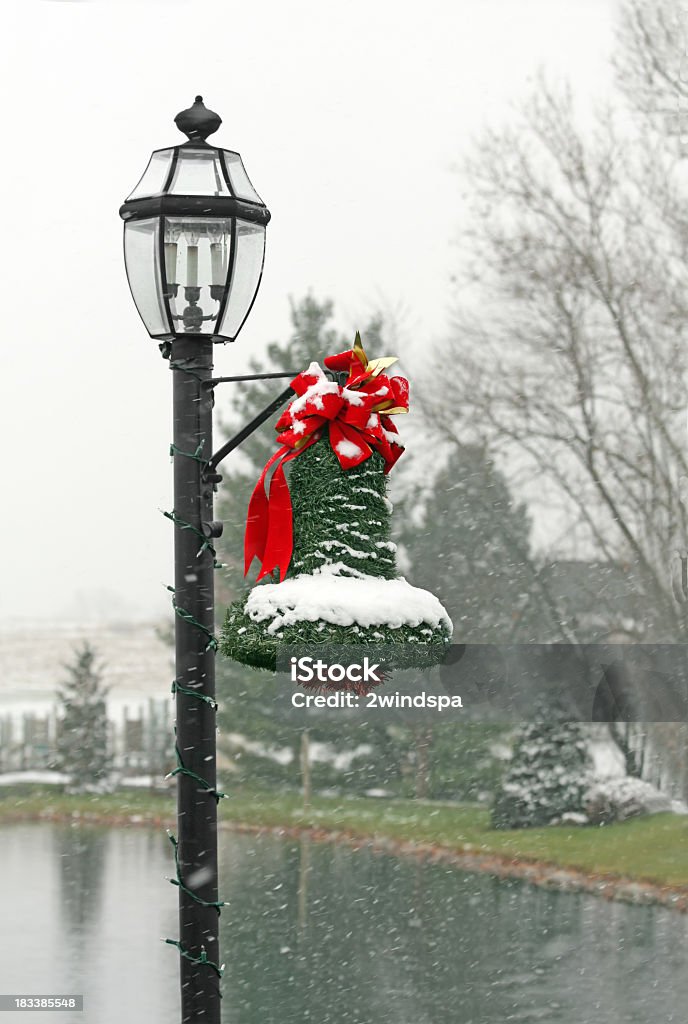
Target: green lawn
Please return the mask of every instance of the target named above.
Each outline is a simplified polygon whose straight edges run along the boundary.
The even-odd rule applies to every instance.
[[[688,886],[688,816],[662,814],[604,827],[558,827],[499,832],[489,830],[487,812],[475,807],[449,806],[411,801],[356,798],[315,797],[309,810],[305,812],[299,793],[268,790],[237,790],[220,803],[220,821],[260,826],[311,826],[329,830],[339,830],[363,837],[385,837],[396,840],[430,843],[457,850],[468,846],[475,852],[492,853],[547,862],[600,874],[622,875],[667,884]],[[77,797],[57,794],[50,790],[14,787],[0,792],[0,823],[46,813],[64,816],[119,818],[135,815],[139,820],[173,822],[175,815],[174,796],[132,790],[104,796]]]
[[[489,828],[487,811],[473,807],[449,807],[411,801],[315,798],[309,813],[304,814],[299,794],[257,796],[239,793],[221,808],[223,818],[247,823],[307,825],[348,831],[361,836],[377,836],[435,844],[454,849],[469,846],[476,852],[493,853],[548,862],[601,874],[625,875],[672,885],[688,885],[688,816],[661,814],[604,827],[575,827],[567,826],[511,831],[494,831]]]
[[[175,819],[174,795],[138,789],[123,790],[110,794],[67,795],[62,793],[58,787],[27,784],[0,788],[0,824],[16,820],[29,819],[42,816],[71,817],[122,819],[135,817],[151,822],[165,818]]]

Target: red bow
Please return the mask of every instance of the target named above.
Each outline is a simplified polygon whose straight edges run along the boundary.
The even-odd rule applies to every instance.
[[[325,366],[332,371],[347,372],[346,384],[342,385],[328,379],[318,364],[314,363],[292,380],[291,385],[296,395],[276,424],[281,447],[268,461],[261,474],[249,502],[245,538],[245,575],[255,556],[262,562],[258,580],[280,567],[280,580],[284,580],[291,559],[293,543],[291,498],[283,466],[320,439],[327,427],[331,445],[342,468],[346,470],[358,465],[377,451],[384,459],[387,474],[405,449],[396,440],[397,431],[390,415],[408,412],[408,381],[402,377],[389,377],[383,371],[397,359],[390,357],[368,361],[357,332],[353,349],[325,358]],[[277,462],[270,484],[269,498],[265,489],[266,475]]]

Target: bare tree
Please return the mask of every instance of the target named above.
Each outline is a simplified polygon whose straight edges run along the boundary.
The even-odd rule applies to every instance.
[[[549,534],[550,550],[631,565],[647,602],[643,640],[686,638],[686,607],[674,599],[668,567],[677,547],[685,546],[688,525],[680,481],[688,476],[686,425],[686,239],[681,162],[674,137],[647,115],[656,90],[658,110],[666,100],[677,64],[665,24],[675,5],[664,2],[652,17],[634,0],[624,10],[616,65],[634,105],[630,107],[621,92],[617,103],[596,112],[592,126],[580,126],[571,92],[550,89],[543,76],[509,127],[485,131],[465,169],[472,199],[472,219],[460,239],[466,270],[452,334],[439,353],[440,363],[455,367],[449,387],[425,389],[424,411],[430,427],[449,444],[487,443],[516,493],[547,507],[548,522],[558,524],[559,535]]]
[[[627,0],[621,11],[619,31],[619,46],[614,60],[619,86],[634,109],[645,117],[659,133],[685,140],[688,138],[688,14],[676,0],[655,0],[651,5],[643,0]]]

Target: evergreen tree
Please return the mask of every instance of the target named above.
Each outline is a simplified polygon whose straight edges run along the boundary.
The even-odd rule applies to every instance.
[[[492,811],[492,825],[496,828],[517,828],[545,826],[560,821],[564,814],[583,814],[583,800],[588,778],[589,756],[581,723],[569,720],[562,708],[556,704],[541,704],[536,710],[533,720],[520,728],[516,734],[511,761],[495,793]]]
[[[73,663],[64,666],[69,676],[58,693],[62,713],[58,732],[56,765],[58,769],[71,777],[71,786],[76,789],[85,789],[103,782],[107,778],[111,765],[111,759],[108,752],[108,727],[106,705],[107,690],[103,684],[102,668],[97,664],[97,653],[86,640],[80,649],[75,650]]]
[[[514,503],[505,480],[481,445],[453,447],[446,463],[424,484],[416,484],[395,503],[400,514],[392,519],[410,578],[421,587],[433,587],[454,622],[454,642],[475,644],[528,642],[541,635],[548,613],[534,584],[534,570],[530,549],[530,520],[524,505]],[[499,765],[491,750],[503,727],[477,722],[448,721],[435,723],[426,738],[430,793],[436,798],[475,799],[494,790]]]
[[[514,503],[503,475],[495,467],[486,450],[478,445],[452,449],[449,459],[427,488],[416,487],[400,502],[402,514],[392,520],[399,525],[396,535],[405,552],[410,577],[418,585],[435,591],[453,620],[455,641],[463,643],[508,643],[529,642],[542,633],[542,622],[547,613],[533,584],[534,571],[530,550],[530,520],[524,505]]]

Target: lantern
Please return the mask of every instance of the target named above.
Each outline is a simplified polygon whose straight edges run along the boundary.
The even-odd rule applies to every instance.
[[[211,146],[205,139],[221,125],[221,118],[204,106],[202,97],[197,96],[192,107],[178,114],[174,121],[189,140],[184,144],[154,151],[139,183],[121,207],[120,214],[125,223],[124,236],[125,265],[132,296],[150,336],[161,342],[197,335],[218,342],[234,341],[248,315],[260,285],[265,249],[265,230],[271,215],[250,182],[239,153]]]

